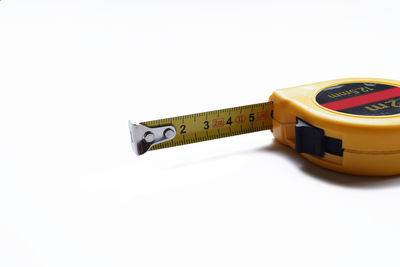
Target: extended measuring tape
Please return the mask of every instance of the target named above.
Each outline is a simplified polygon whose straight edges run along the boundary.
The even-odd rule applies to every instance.
[[[270,97],[269,102],[170,118],[134,124],[129,122],[132,148],[139,156],[147,151],[253,132],[271,129],[275,138],[281,143],[289,146],[312,162],[323,167],[341,172],[360,175],[379,176],[400,174],[400,81],[381,79],[358,78],[336,80],[277,90]]]

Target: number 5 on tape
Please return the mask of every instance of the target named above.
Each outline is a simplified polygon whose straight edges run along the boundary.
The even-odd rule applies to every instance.
[[[287,145],[315,164],[329,169],[351,174],[377,176],[400,174],[400,81],[381,79],[357,78],[359,79],[342,79],[277,90],[270,97],[268,102],[158,120],[129,125],[133,150],[140,155],[147,151],[253,132],[271,129],[274,136],[280,143]]]

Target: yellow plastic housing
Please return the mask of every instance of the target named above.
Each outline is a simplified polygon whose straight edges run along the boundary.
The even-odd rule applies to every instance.
[[[273,104],[273,126],[272,131],[276,140],[295,149],[295,134],[296,116],[312,125],[324,130],[326,136],[342,140],[343,156],[338,156],[327,153],[322,157],[314,156],[302,153],[305,158],[316,164],[329,169],[350,174],[370,176],[386,176],[400,174],[400,114],[377,117],[345,114],[322,107],[315,100],[318,93],[325,88],[345,83],[381,83],[400,87],[400,82],[392,80],[367,78],[335,80],[278,90],[269,97]]]

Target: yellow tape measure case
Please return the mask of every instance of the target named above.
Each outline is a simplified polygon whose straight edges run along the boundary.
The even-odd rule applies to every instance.
[[[270,99],[273,103],[273,134],[278,141],[291,147],[315,164],[334,170],[354,174],[375,176],[400,174],[400,82],[386,79],[361,79],[342,79],[278,90],[271,95]]]

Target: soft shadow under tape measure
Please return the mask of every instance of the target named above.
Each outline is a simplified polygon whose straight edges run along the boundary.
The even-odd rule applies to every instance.
[[[134,124],[129,122],[132,148],[139,155],[143,154],[149,150],[153,150],[236,135],[271,129],[274,136],[280,143],[287,145],[312,162],[323,167],[341,172],[360,175],[379,176],[400,174],[400,82],[392,80],[367,78],[335,80],[277,90],[269,97],[269,102],[200,113]]]

